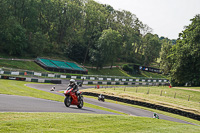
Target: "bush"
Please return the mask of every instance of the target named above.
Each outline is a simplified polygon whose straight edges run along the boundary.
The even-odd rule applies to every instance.
[[[124,64],[122,68],[123,68],[123,70],[128,72],[131,73],[133,72],[133,68],[130,67],[126,64]]]

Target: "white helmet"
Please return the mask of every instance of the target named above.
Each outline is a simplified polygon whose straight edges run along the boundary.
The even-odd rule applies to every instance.
[[[70,79],[70,84],[74,84],[75,82],[75,80],[74,79]]]
[[[70,82],[75,82],[75,80],[74,79],[70,79]]]

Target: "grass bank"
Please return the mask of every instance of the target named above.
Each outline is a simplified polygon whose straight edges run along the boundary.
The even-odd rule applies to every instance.
[[[32,71],[41,72],[47,72],[47,71],[35,63],[36,62],[30,61],[24,61],[8,60],[0,60],[0,67],[6,67],[16,69],[28,70]]]
[[[167,77],[159,74],[154,73],[146,72],[141,71],[141,74],[135,75],[130,75],[128,74],[124,71],[118,68],[114,68],[110,69],[108,68],[99,70],[88,68],[88,75],[103,75],[112,76],[116,76],[137,77],[144,77],[161,78],[165,78]],[[5,67],[15,69],[30,70],[28,71],[42,72],[55,73],[59,73],[57,72],[51,72],[44,69],[35,63],[36,62],[30,61],[23,61],[11,60],[7,60],[1,59],[0,62],[0,67]],[[69,74],[72,75],[81,75],[79,74]]]
[[[101,93],[103,94],[125,98],[135,100],[152,103],[153,104],[162,105],[167,107],[174,108],[182,110],[192,112],[190,113],[200,114],[200,92],[198,92],[190,90],[185,90],[173,88],[163,87],[132,87],[114,88],[110,88],[112,86],[109,86],[109,88],[93,89],[82,90],[84,91],[98,93],[100,94]],[[190,98],[189,100],[188,102],[188,98]]]
[[[167,133],[171,132],[182,133],[189,133],[187,132],[197,133],[200,131],[200,127],[192,125],[184,124],[158,119],[146,118],[142,117],[124,116],[107,115],[81,114],[76,114],[54,113],[0,113],[0,132],[47,132],[61,132],[72,133],[77,132],[75,133],[92,132],[100,132],[123,133],[127,132],[142,133],[148,132],[149,133],[154,133],[158,132]]]

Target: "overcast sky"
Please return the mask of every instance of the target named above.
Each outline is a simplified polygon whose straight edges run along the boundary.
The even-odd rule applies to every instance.
[[[153,33],[158,35],[161,36],[167,37],[170,39],[176,39],[178,38],[178,34],[182,32],[184,30],[184,26],[188,26],[191,22],[190,19],[194,18],[195,15],[200,14],[200,0],[94,0],[102,4],[109,4],[117,10],[126,10],[131,12],[136,15],[139,19],[141,21],[145,24],[146,24],[153,29]]]

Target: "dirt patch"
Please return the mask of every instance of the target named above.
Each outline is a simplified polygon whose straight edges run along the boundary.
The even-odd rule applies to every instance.
[[[185,90],[188,90],[200,92],[200,90],[192,89],[188,88],[184,88],[174,87],[173,88]]]

